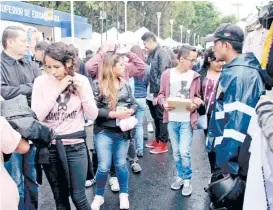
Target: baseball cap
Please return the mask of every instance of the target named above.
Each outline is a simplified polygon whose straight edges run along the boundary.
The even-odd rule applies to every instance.
[[[221,40],[227,40],[239,42],[243,42],[244,40],[244,33],[242,29],[238,26],[235,24],[227,23],[223,23],[217,28],[214,34],[214,41]]]

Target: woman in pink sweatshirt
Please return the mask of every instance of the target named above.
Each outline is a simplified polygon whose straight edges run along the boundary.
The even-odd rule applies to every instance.
[[[85,184],[88,167],[88,154],[85,141],[84,122],[83,112],[89,120],[96,120],[98,113],[98,109],[95,102],[91,86],[87,78],[75,72],[74,62],[75,56],[66,44],[59,42],[50,45],[45,53],[44,60],[47,73],[36,78],[33,88],[32,99],[32,108],[39,120],[43,122],[54,129],[56,133],[56,137],[53,141],[49,149],[49,164],[43,164],[43,168],[53,192],[57,210],[62,209],[70,209],[69,198],[70,194],[74,204],[78,210],[89,210],[90,206],[87,201],[85,191]]]

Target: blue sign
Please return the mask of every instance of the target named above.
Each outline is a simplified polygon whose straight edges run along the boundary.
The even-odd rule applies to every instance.
[[[67,21],[71,21],[71,14],[63,12],[42,7],[30,4],[17,1],[0,1],[1,9],[1,19],[5,20],[28,23],[53,27],[58,27],[62,28],[62,37],[71,36],[71,26],[68,26]],[[91,38],[92,32],[92,26],[88,22],[88,18],[74,15],[75,37],[84,38]],[[63,30],[63,27],[69,27],[68,28]],[[82,28],[77,27],[79,24]]]

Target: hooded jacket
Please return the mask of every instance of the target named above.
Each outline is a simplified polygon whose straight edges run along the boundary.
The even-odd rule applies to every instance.
[[[158,103],[164,110],[163,117],[163,121],[164,123],[168,123],[169,122],[168,113],[169,112],[164,109],[164,105],[165,104],[167,99],[170,95],[170,77],[171,69],[167,69],[162,75],[160,87],[160,91],[158,95],[157,101]],[[200,76],[199,74],[195,72],[194,74],[192,83],[190,88],[190,92],[189,94],[192,101],[200,106],[197,101],[196,99],[199,98],[201,98],[200,93]],[[197,124],[198,120],[197,117],[197,112],[195,109],[190,115],[190,119],[191,125],[193,129],[197,129]]]
[[[211,118],[206,146],[207,151],[211,151],[213,144],[214,144],[216,152],[216,160],[217,164],[221,169],[223,173],[239,175],[246,177],[247,175],[249,159],[250,155],[249,150],[251,139],[248,129],[250,121],[253,115],[255,115],[255,107],[260,97],[264,92],[264,88],[265,74],[262,74],[260,65],[253,53],[247,53],[239,56],[228,64],[224,65],[219,81],[219,84],[214,105],[214,111]]]

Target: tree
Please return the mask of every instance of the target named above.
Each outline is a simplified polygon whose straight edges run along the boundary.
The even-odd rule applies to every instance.
[[[201,37],[203,37],[210,33],[213,33],[220,23],[227,22],[231,22],[233,23],[237,21],[234,16],[227,16],[221,17],[211,2],[194,2],[176,1],[172,2],[168,1],[159,2],[153,1],[130,1],[127,3],[128,25],[127,30],[134,31],[143,26],[157,35],[157,12],[161,12],[160,29],[160,38],[165,39],[171,35],[170,19],[174,19],[173,32],[173,39],[180,41],[180,25],[184,25],[183,36],[183,42],[185,42],[186,32],[189,28],[191,32],[191,44],[193,35],[195,33]],[[119,1],[117,2],[112,1],[102,2],[87,0],[89,1],[74,1],[74,14],[87,17],[95,32],[101,32],[101,26],[100,11],[107,11],[107,20],[104,20],[104,32],[112,27],[117,27],[117,20],[120,24],[119,32],[124,32],[125,25],[124,20],[124,2]],[[70,13],[70,1],[30,1],[29,3]]]
[[[223,16],[221,19],[221,23],[235,23],[239,21],[238,18],[235,17],[235,15],[226,15],[228,16]]]

